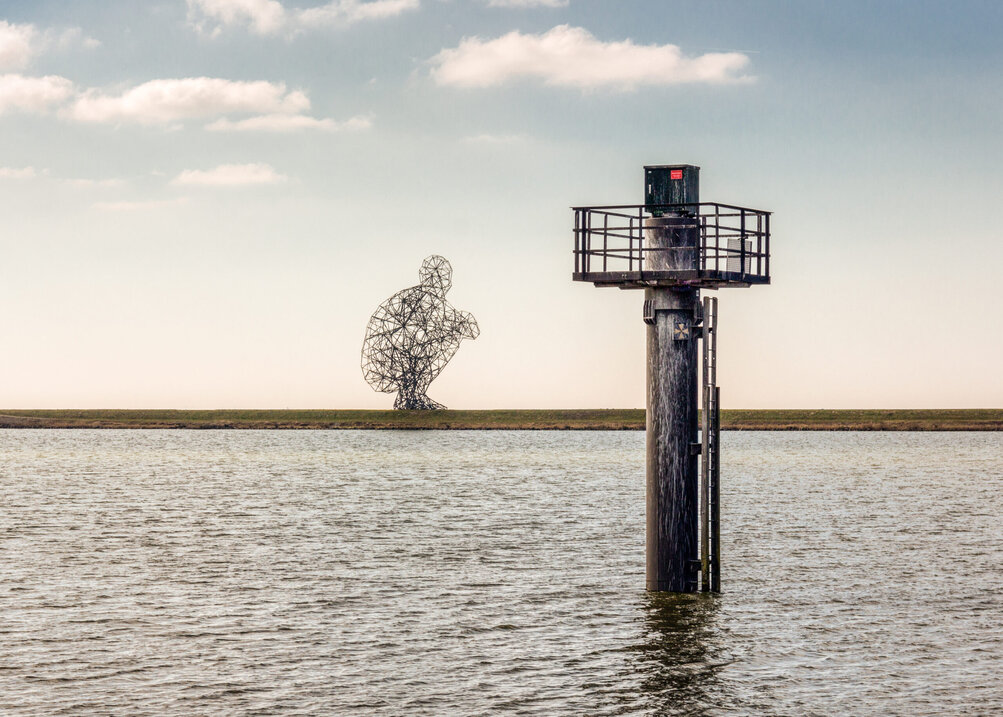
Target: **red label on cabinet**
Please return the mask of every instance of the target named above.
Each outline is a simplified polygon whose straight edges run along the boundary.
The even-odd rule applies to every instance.
[[[670,180],[681,180],[683,177],[683,170],[679,169],[670,170]]]

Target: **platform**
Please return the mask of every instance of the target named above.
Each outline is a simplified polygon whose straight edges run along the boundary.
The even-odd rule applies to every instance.
[[[575,214],[574,235],[575,239],[573,280],[590,282],[598,286],[615,286],[626,289],[634,288],[680,286],[699,288],[745,287],[770,283],[770,212],[712,202],[696,204],[647,205],[625,205],[594,207],[573,207]],[[648,234],[661,222],[671,219],[679,229],[698,231],[696,245],[672,247],[650,245]],[[667,253],[672,253],[672,271],[657,270]]]

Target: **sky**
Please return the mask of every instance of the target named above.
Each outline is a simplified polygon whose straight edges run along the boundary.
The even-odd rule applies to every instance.
[[[482,333],[462,346],[428,393],[451,408],[642,408],[645,382],[642,294],[572,282],[572,205],[642,204],[643,165],[689,163],[701,166],[701,199],[772,210],[772,285],[720,290],[719,380],[724,408],[1003,408],[1003,222],[998,213],[1003,193],[1003,4],[997,0],[761,1],[589,0],[0,0],[0,337],[0,406],[11,408],[390,408],[394,395],[374,392],[361,377],[360,352],[368,317],[385,298],[416,282],[422,259],[440,253],[453,263],[452,305],[476,316]]]

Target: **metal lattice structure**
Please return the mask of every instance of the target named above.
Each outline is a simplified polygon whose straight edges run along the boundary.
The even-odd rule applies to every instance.
[[[444,298],[451,286],[452,265],[443,257],[434,254],[423,261],[419,273],[420,283],[398,292],[381,304],[369,320],[362,350],[362,368],[365,379],[377,391],[387,393],[397,392],[394,408],[400,410],[425,410],[446,408],[425,395],[429,386],[455,354],[462,339],[476,339],[479,334],[478,324],[470,313],[456,310]]]

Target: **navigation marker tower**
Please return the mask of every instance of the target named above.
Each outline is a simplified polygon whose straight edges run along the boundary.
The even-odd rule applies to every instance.
[[[720,591],[719,389],[716,384],[717,297],[700,298],[700,290],[770,283],[770,212],[699,200],[699,167],[684,164],[645,166],[645,202],[641,205],[574,207],[574,280],[605,286],[644,290],[643,321],[647,325],[646,452],[646,589],[675,592]],[[702,409],[698,424],[698,340],[702,342]]]

